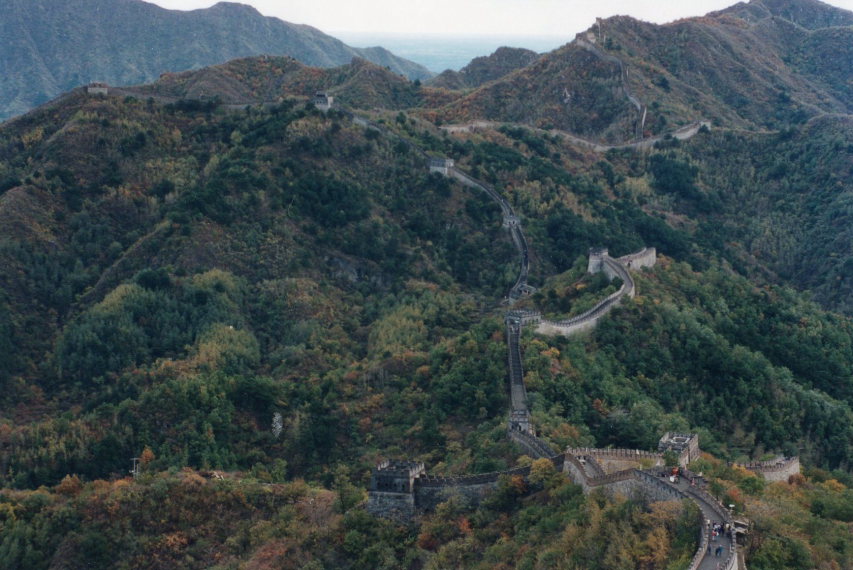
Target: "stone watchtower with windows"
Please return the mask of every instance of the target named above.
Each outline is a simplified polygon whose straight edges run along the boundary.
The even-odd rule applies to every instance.
[[[683,467],[698,458],[700,454],[698,434],[690,434],[671,432],[667,432],[661,438],[658,445],[658,451],[662,453],[668,451],[674,452],[678,457],[678,464]]]
[[[325,92],[316,92],[312,100],[313,103],[318,110],[325,112],[332,108],[334,101],[334,97],[330,96]]]
[[[369,497],[367,507],[368,511],[375,515],[393,519],[407,520],[415,515],[415,487],[417,479],[425,473],[425,467],[423,463],[405,461],[385,460],[374,469],[371,477]]]
[[[597,273],[603,270],[603,262],[609,253],[608,248],[604,247],[594,247],[589,249],[588,269],[588,273],[593,274]]]

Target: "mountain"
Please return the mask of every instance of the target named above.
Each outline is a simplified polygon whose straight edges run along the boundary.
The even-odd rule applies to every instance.
[[[382,48],[353,48],[309,26],[292,24],[262,15],[250,6],[223,2],[209,8],[186,12],[169,10],[138,0],[1,0],[0,7],[4,15],[0,25],[0,35],[5,38],[0,49],[0,70],[4,77],[0,90],[0,120],[19,114],[71,88],[94,81],[123,85],[150,82],[162,73],[194,69],[249,55],[289,55],[308,65],[330,67],[347,63],[354,57],[366,58],[412,79],[426,79],[433,74],[417,64],[395,56]]]
[[[611,17],[565,46],[547,55],[521,71],[480,89],[443,109],[439,115],[446,122],[488,118],[566,130],[578,135],[609,142],[619,142],[661,132],[702,118],[724,127],[776,128],[826,113],[849,113],[853,105],[848,78],[853,74],[850,52],[853,13],[817,2],[769,2],[754,0],[723,11],[659,26],[626,17]]]
[[[152,86],[102,96],[78,90],[0,127],[0,495],[3,507],[0,560],[8,568],[46,568],[56,564],[139,568],[272,567],[292,564],[348,568],[400,567],[476,567],[496,554],[521,566],[533,546],[585,568],[635,567],[648,557],[652,532],[661,561],[693,555],[698,515],[626,498],[584,497],[580,487],[543,471],[541,480],[506,479],[477,510],[452,500],[408,526],[373,519],[361,507],[372,467],[386,456],[421,460],[442,475],[489,472],[526,464],[504,434],[508,402],[502,297],[516,279],[518,259],[498,205],[486,194],[428,172],[422,152],[455,156],[461,169],[491,183],[517,210],[529,241],[532,282],[540,290],[517,305],[557,315],[581,312],[616,287],[586,273],[589,244],[607,243],[614,256],[654,244],[661,254],[656,268],[636,275],[639,295],[614,311],[592,333],[573,338],[522,336],[525,377],[536,428],[550,446],[652,448],[665,430],[698,431],[707,454],[700,464],[715,494],[757,522],[746,561],[778,569],[778,556],[804,561],[797,568],[845,561],[853,451],[853,321],[821,309],[789,287],[757,284],[734,272],[723,246],[707,237],[699,207],[717,198],[733,209],[751,187],[731,177],[733,196],[694,189],[703,154],[733,175],[771,167],[779,151],[832,152],[832,129],[816,123],[778,134],[712,132],[638,153],[631,150],[597,153],[566,139],[517,125],[448,135],[411,113],[376,108],[370,99],[367,110],[321,112],[296,90],[308,81],[376,79],[383,70],[362,62],[337,71],[307,68],[291,59],[261,57],[165,77]],[[801,478],[770,484],[724,463],[770,453],[800,454],[807,470]],[[815,175],[844,177],[828,155]],[[807,183],[810,169],[791,164],[790,177]],[[131,458],[139,458],[141,475],[126,479]],[[244,106],[249,95],[266,104]]]
[[[846,112],[761,116],[763,101],[736,109],[713,94],[695,102],[720,119],[684,131],[669,123],[637,144],[597,145],[574,134],[483,114],[475,125],[443,125],[433,119],[503,85],[509,97],[520,78],[551,85],[569,79],[616,102],[627,95],[613,68],[630,56],[628,94],[641,100],[628,39],[647,55],[663,48],[644,23],[606,20],[593,48],[572,44],[470,92],[419,85],[363,58],[322,70],[283,56],[247,57],[101,93],[78,88],[0,126],[0,565],[4,568],[585,568],[680,568],[690,566],[707,516],[693,501],[656,501],[643,493],[589,493],[507,436],[507,412],[517,396],[506,378],[518,370],[535,435],[545,450],[604,447],[645,467],[663,432],[697,433],[704,453],[689,466],[706,493],[752,523],[739,551],[750,569],[847,568],[853,548],[853,285],[852,281],[853,124]],[[809,29],[750,5],[756,24],[729,13],[682,22],[710,52],[744,42],[771,18],[789,30],[802,58],[764,71],[766,84],[798,86],[798,98],[841,92],[831,55],[838,27]],[[477,506],[460,493],[404,524],[375,518],[364,508],[373,468],[386,458],[426,465],[425,484],[454,482],[466,474],[495,487]],[[506,321],[510,307],[557,321],[582,314],[622,291],[626,281],[588,273],[590,247],[606,246],[614,257],[654,246],[656,264],[630,274],[634,289],[587,331],[573,336],[548,336]],[[803,470],[773,482],[743,463],[797,454]],[[676,71],[704,81],[722,74],[696,45]],[[804,0],[774,5],[820,26],[836,13]],[[576,123],[581,132],[615,134],[629,120],[615,112]],[[454,178],[430,171],[429,156],[455,160]],[[312,99],[318,89],[334,95],[336,104],[324,112]],[[691,124],[703,118],[685,101],[676,110]],[[803,48],[801,33],[830,37]],[[521,274],[530,289],[509,301]],[[671,491],[657,468],[645,477]],[[668,86],[681,98],[675,70]],[[591,112],[607,100],[585,100]]]
[[[261,58],[244,58],[194,71],[163,74],[154,84],[117,88],[113,92],[144,98],[152,96],[165,101],[180,99],[217,99],[222,103],[240,105],[274,102],[285,96],[309,97],[320,91],[325,91],[337,98],[340,103],[360,108],[378,107],[386,109],[403,109],[441,106],[459,97],[455,93],[423,86],[364,59],[356,58],[346,65],[325,69],[308,67],[292,58],[265,56]]]
[[[853,12],[836,8],[818,0],[754,0],[747,3],[741,2],[723,10],[709,14],[711,16],[732,15],[742,20],[752,23],[758,22],[769,17],[781,18],[808,30],[815,30],[832,27],[844,27],[853,25]]]
[[[431,86],[452,89],[466,89],[479,87],[486,83],[503,77],[530,64],[538,58],[538,54],[534,51],[521,48],[500,47],[491,55],[478,57],[474,59],[467,65],[458,71],[446,70],[428,82]]]

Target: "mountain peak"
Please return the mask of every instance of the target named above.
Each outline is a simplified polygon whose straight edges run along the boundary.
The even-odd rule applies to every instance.
[[[525,67],[535,61],[539,56],[536,52],[527,49],[502,46],[490,55],[475,58],[467,65],[458,71],[446,70],[430,84],[434,86],[455,89],[475,88],[505,76],[512,72]]]
[[[250,5],[234,2],[223,2],[219,2],[208,8],[202,10],[214,13],[218,13],[248,15],[261,15],[257,9]]]
[[[818,0],[751,0],[747,3],[741,2],[723,10],[711,13],[710,16],[725,15],[731,15],[751,23],[772,17],[782,18],[809,30],[832,27],[847,26],[853,25],[853,12],[827,4]]]

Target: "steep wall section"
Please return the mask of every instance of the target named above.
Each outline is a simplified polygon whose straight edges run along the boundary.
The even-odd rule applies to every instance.
[[[506,316],[508,357],[511,403],[508,434],[530,457],[549,459],[587,494],[597,489],[652,501],[691,500],[699,506],[704,521],[697,521],[700,535],[699,547],[688,570],[704,570],[716,561],[705,557],[708,541],[704,520],[732,522],[728,511],[706,492],[693,486],[695,479],[688,485],[668,482],[654,473],[632,468],[606,473],[600,462],[613,465],[651,461],[656,467],[663,463],[662,454],[648,451],[578,448],[559,455],[535,435],[530,419],[523,373],[520,337],[523,325],[536,324],[538,332],[566,334],[591,327],[625,296],[635,296],[635,284],[628,270],[654,266],[656,259],[655,248],[646,248],[636,253],[616,259],[610,258],[605,249],[590,250],[589,272],[604,272],[612,279],[618,277],[623,281],[620,289],[582,315],[565,321],[547,322],[536,311],[510,311]],[[367,508],[374,515],[408,521],[419,512],[433,510],[441,503],[456,497],[468,506],[476,506],[498,483],[501,476],[529,477],[530,466],[502,472],[454,478],[427,476],[422,463],[385,461],[374,469]],[[518,219],[508,202],[489,186],[457,170],[449,160],[430,160],[430,168],[439,168],[442,174],[456,179],[467,186],[483,190],[499,204],[504,216],[504,227],[509,228],[520,257],[519,276],[509,295],[510,302],[531,290],[526,284],[529,262],[527,244]],[[691,449],[698,453],[698,441],[693,434],[667,434],[661,440],[662,449],[677,442],[688,451],[682,453],[689,461]],[[739,568],[735,542],[730,536],[722,540],[728,548],[727,554],[716,568],[731,570]],[[791,469],[791,461],[756,466],[767,472],[784,472]],[[365,126],[374,127],[368,121],[352,116]]]
[[[536,458],[553,458],[559,456],[551,448],[548,444],[534,435],[529,433],[510,429],[509,434],[510,438],[520,446],[529,457]]]
[[[686,483],[673,484],[651,472],[637,469],[629,469],[601,476],[591,476],[589,466],[583,456],[578,456],[573,452],[567,452],[564,457],[563,472],[586,493],[601,489],[611,495],[616,494],[651,501],[690,500],[698,506],[702,514],[702,520],[697,522],[699,537],[699,546],[687,570],[723,569],[728,570],[745,570],[745,566],[739,564],[736,545],[732,535],[722,535],[716,544],[724,547],[725,553],[722,558],[708,557],[709,529],[711,521],[728,525],[733,528],[734,524],[728,511],[713,497],[704,490]]]

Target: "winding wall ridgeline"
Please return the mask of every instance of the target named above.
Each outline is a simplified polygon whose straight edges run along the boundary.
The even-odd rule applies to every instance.
[[[521,226],[520,220],[509,202],[490,186],[474,178],[455,167],[450,167],[447,174],[466,186],[481,190],[487,194],[500,206],[504,219],[504,226],[508,229],[519,256],[519,269],[517,279],[508,294],[508,300],[512,302],[532,292],[532,288],[527,283],[529,272],[529,252],[528,245]]]
[[[622,282],[620,289],[603,300],[587,311],[572,318],[558,321],[541,320],[536,329],[537,333],[545,335],[562,335],[567,336],[589,330],[595,327],[598,321],[603,317],[626,296],[633,298],[636,293],[636,287],[628,269],[637,269],[654,266],[656,259],[656,250],[652,247],[648,247],[635,253],[616,259],[610,257],[606,249],[591,249],[588,271],[592,273],[602,271],[611,279],[618,277]]]
[[[623,281],[620,289],[583,314],[563,321],[543,321],[535,311],[510,311],[506,317],[510,403],[507,434],[531,458],[549,458],[558,469],[587,492],[597,489],[657,501],[692,500],[702,512],[702,520],[698,521],[699,547],[687,570],[709,570],[715,566],[723,570],[738,569],[738,558],[733,534],[720,538],[727,551],[723,560],[710,558],[706,553],[709,538],[707,521],[723,522],[734,528],[729,512],[712,497],[697,487],[669,482],[654,473],[632,468],[607,474],[598,459],[649,460],[662,465],[662,454],[635,450],[570,449],[564,454],[555,453],[548,443],[537,437],[531,421],[524,378],[520,336],[524,325],[537,324],[537,332],[548,334],[569,334],[591,328],[626,296],[633,297],[637,288],[629,271],[655,265],[656,254],[655,248],[645,248],[637,253],[615,259],[602,249],[591,250],[589,270],[593,272],[603,271],[612,279],[618,277]],[[367,509],[376,515],[408,521],[418,512],[432,510],[442,502],[455,497],[470,505],[476,505],[496,486],[501,476],[529,477],[530,466],[500,472],[462,477],[439,477],[427,475],[422,463],[402,462],[384,462],[373,471]],[[518,275],[506,298],[510,304],[534,290],[527,284],[529,270],[529,249],[520,221],[509,202],[490,186],[457,169],[449,159],[430,160],[430,167],[466,186],[484,191],[499,205],[519,257]],[[679,454],[685,464],[691,457],[689,449],[698,452],[695,436],[667,433],[660,443],[675,441],[689,451]],[[366,127],[387,130],[352,114],[354,120]],[[425,155],[410,142],[405,142]]]

